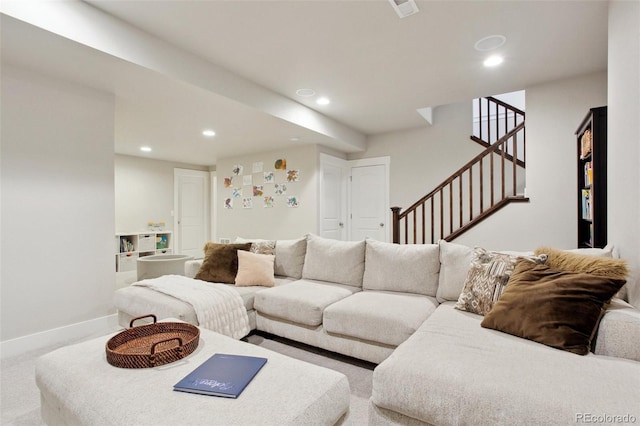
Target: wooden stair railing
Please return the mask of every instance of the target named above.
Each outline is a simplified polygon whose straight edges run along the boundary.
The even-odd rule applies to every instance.
[[[420,244],[433,243],[440,239],[450,241],[463,233],[498,210],[511,202],[528,201],[526,197],[518,194],[518,189],[524,187],[524,169],[517,162],[509,161],[507,157],[508,148],[512,153],[513,158],[518,158],[519,144],[524,141],[525,124],[522,122],[463,166],[433,190],[402,212],[400,207],[392,207],[392,238],[394,243]]]
[[[478,128],[476,134],[470,136],[470,139],[486,148],[494,143],[525,120],[525,112],[511,105],[493,97],[478,98]],[[511,162],[515,157],[519,166],[525,167],[525,149],[519,149],[520,156],[512,156],[509,152],[506,152],[506,158]],[[524,145],[524,135],[522,142]]]

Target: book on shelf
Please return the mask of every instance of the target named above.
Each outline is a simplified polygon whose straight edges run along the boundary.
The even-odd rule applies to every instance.
[[[592,214],[592,198],[590,189],[581,189],[582,195],[582,219],[588,220],[592,220],[593,215]]]
[[[237,398],[266,363],[266,358],[229,354],[222,354],[216,353],[173,386],[175,391],[231,398]]]
[[[590,187],[593,182],[593,172],[592,163],[590,162],[586,162],[584,166],[584,184],[587,188],[589,185]]]

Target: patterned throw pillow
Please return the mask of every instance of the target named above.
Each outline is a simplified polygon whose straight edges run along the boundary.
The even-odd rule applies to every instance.
[[[275,255],[275,249],[276,241],[272,240],[261,240],[259,241],[252,241],[252,245],[250,250],[252,253],[268,255]]]
[[[489,312],[500,297],[519,259],[526,259],[535,263],[545,263],[546,255],[534,256],[520,256],[488,251],[483,248],[477,247],[474,251],[469,271],[462,291],[454,308],[485,316]]]

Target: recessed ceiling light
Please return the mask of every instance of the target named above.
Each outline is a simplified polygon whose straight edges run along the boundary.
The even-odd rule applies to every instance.
[[[152,151],[151,147],[146,146],[142,146],[141,148],[140,146],[140,151],[146,152],[150,152]]]
[[[303,97],[310,97],[315,95],[317,93],[312,89],[306,89],[302,88],[304,89],[298,89],[296,92],[297,95]]]
[[[499,65],[503,62],[503,58],[501,56],[495,55],[488,58],[483,62],[484,66],[489,67],[493,67]]]
[[[487,51],[495,49],[504,45],[506,41],[506,37],[502,35],[490,35],[479,40],[475,43],[474,48],[478,51]]]
[[[317,104],[322,105],[326,105],[330,104],[330,100],[328,98],[324,97],[321,97],[316,100],[316,102]]]
[[[215,131],[208,129],[203,131],[202,132],[203,135],[208,137],[212,137],[216,135]]]

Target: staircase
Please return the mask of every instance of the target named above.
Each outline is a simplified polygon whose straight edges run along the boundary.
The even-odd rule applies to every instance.
[[[478,99],[480,112],[477,134],[472,135],[470,139],[486,147],[483,151],[455,172],[433,190],[403,211],[400,207],[392,207],[392,237],[394,243],[417,244],[434,243],[441,239],[451,241],[499,210],[512,202],[528,202],[524,194],[526,149],[524,112],[495,98],[488,97]]]

